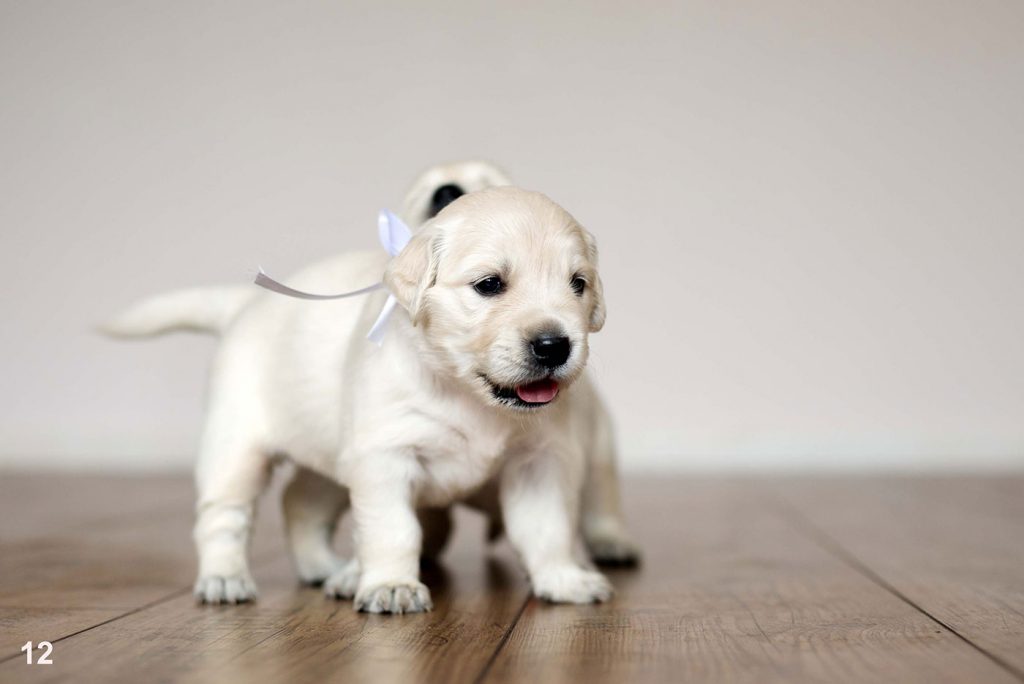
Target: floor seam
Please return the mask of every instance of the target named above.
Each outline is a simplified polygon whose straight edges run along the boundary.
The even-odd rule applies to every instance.
[[[188,586],[177,589],[172,592],[147,603],[97,623],[71,633],[63,635],[57,638],[46,640],[52,645],[136,614],[188,593],[192,591],[192,587]],[[252,563],[253,568],[261,567],[270,563],[274,555],[269,550],[256,556]],[[23,656],[23,652],[19,652],[8,656],[0,657],[0,665]]]
[[[177,590],[143,605],[95,624],[62,636],[55,639],[48,640],[52,645],[92,630],[101,627],[151,608],[182,595],[190,591],[190,587],[186,587]],[[0,658],[0,664],[5,663],[16,658],[20,657],[24,654],[20,650],[18,653],[8,656]]]
[[[905,603],[1021,681],[1024,682],[1024,671],[970,639],[946,622],[936,616],[905,594],[858,558],[824,530],[816,525],[792,504],[781,497],[761,492],[763,496],[776,508],[782,517],[788,520],[800,532],[806,535],[816,544],[845,563],[881,588]]]
[[[528,594],[494,650],[477,677],[473,680],[473,684],[481,684],[486,678],[501,652],[509,640],[515,628],[530,602],[532,597],[531,594]]]

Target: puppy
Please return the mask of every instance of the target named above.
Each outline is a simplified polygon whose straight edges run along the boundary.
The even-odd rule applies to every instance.
[[[447,507],[462,499],[499,512],[505,531],[524,562],[535,594],[550,601],[582,603],[607,600],[611,593],[609,582],[574,553],[579,531],[597,560],[630,561],[636,557],[621,521],[609,420],[585,372],[589,334],[600,330],[606,316],[594,239],[572,216],[544,195],[506,185],[504,176],[488,165],[465,164],[428,171],[411,190],[403,212],[410,221],[427,220],[403,251],[390,261],[379,252],[353,252],[307,268],[288,283],[313,293],[355,289],[382,279],[399,303],[380,348],[364,338],[384,302],[385,292],[356,298],[304,303],[251,288],[189,289],[144,301],[106,326],[110,334],[135,338],[175,329],[207,330],[223,336],[212,369],[209,403],[196,472],[198,499],[194,536],[200,558],[196,597],[210,603],[248,601],[257,595],[246,557],[254,506],[275,462],[286,457],[299,466],[283,497],[287,531],[299,576],[338,597],[353,597],[356,609],[380,614],[429,611],[430,593],[418,578],[420,551],[437,552],[447,534]],[[354,521],[356,558],[345,562],[335,556],[330,543],[339,515],[350,507]]]
[[[591,558],[600,565],[617,566],[632,566],[639,562],[639,550],[629,539],[623,520],[618,487],[617,460],[611,419],[600,397],[595,394],[590,419],[592,427],[584,452],[587,460],[582,501],[582,534]],[[485,188],[513,184],[508,176],[494,165],[480,161],[463,161],[431,167],[420,175],[406,194],[402,207],[402,217],[411,225],[418,226],[433,217],[450,202],[463,194]],[[423,555],[429,558],[436,557],[444,547],[450,530],[450,517],[435,509],[420,515],[425,534]],[[464,502],[487,514],[491,521],[489,536],[492,540],[501,535],[502,525],[497,481],[493,480]]]

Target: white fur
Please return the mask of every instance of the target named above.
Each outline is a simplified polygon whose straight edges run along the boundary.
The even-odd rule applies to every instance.
[[[288,284],[308,291],[331,292],[357,288],[384,279],[403,307],[392,317],[381,348],[364,339],[387,294],[332,301],[299,301],[271,293],[222,290],[166,295],[122,314],[108,329],[125,336],[152,334],[179,327],[219,330],[223,337],[212,368],[209,407],[196,472],[198,498],[195,537],[200,559],[196,595],[206,602],[238,602],[256,597],[247,557],[254,505],[277,457],[290,458],[300,467],[284,498],[288,534],[299,575],[306,581],[324,581],[328,594],[355,598],[355,607],[372,612],[412,612],[430,609],[429,592],[417,577],[420,552],[438,553],[448,533],[446,506],[468,498],[493,512],[499,505],[488,492],[499,488],[500,512],[510,539],[522,557],[537,595],[552,601],[585,602],[608,599],[612,590],[606,579],[574,555],[581,527],[586,544],[599,560],[628,560],[636,555],[622,525],[609,420],[585,373],[588,334],[603,325],[604,307],[593,239],[562,209],[542,195],[509,187],[480,189],[507,182],[503,174],[487,164],[471,163],[428,170],[411,191],[403,212],[414,221],[422,217],[434,187],[451,181],[478,192],[460,198],[422,228],[404,252],[390,263],[381,252],[349,253],[310,267],[289,279]],[[557,325],[573,342],[572,356],[555,375],[562,389],[553,403],[533,410],[507,406],[495,397],[487,380],[507,387],[532,379],[527,340],[539,327]],[[329,547],[338,516],[350,505],[355,520],[357,559],[345,563]],[[474,278],[502,270],[511,284],[501,297],[483,298],[470,286]],[[575,273],[585,274],[588,286],[581,297],[568,284]]]
[[[195,288],[177,291],[153,297],[137,304],[99,328],[104,333],[114,337],[130,338],[156,335],[173,330],[188,330],[199,332],[221,333],[253,294],[253,287],[237,286],[228,286],[217,288]]]

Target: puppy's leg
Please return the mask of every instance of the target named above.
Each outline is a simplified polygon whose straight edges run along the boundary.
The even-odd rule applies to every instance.
[[[582,464],[568,463],[551,452],[508,463],[502,473],[500,497],[506,530],[510,540],[520,554],[528,570],[535,596],[554,602],[587,603],[607,600],[612,595],[612,588],[604,576],[577,563],[572,555],[576,541],[578,492],[581,484]]]
[[[295,474],[283,493],[282,504],[288,540],[293,561],[300,579],[307,584],[320,584],[343,567],[344,563],[332,550],[332,541],[339,517],[348,505],[348,491],[334,481],[306,468],[297,467]]]
[[[266,454],[237,429],[244,421],[221,421],[219,412],[212,411],[204,436],[196,476],[198,492],[197,519],[194,529],[194,537],[199,557],[199,574],[193,591],[199,600],[209,603],[235,603],[253,600],[257,592],[248,564],[248,549],[256,501],[268,481],[270,463]]]
[[[450,537],[452,526],[451,516],[453,510],[449,507],[435,508],[418,509],[417,515],[422,531],[423,537],[421,557],[430,561],[436,561],[444,549]]]
[[[429,591],[419,580],[419,558],[422,540],[422,532],[414,509],[412,485],[400,475],[407,467],[401,462],[388,462],[388,456],[377,456],[373,461],[376,472],[369,476],[365,473],[350,484],[357,553],[361,571],[354,603],[357,610],[374,613],[405,613],[429,611],[432,607]]]
[[[589,553],[594,562],[603,565],[636,565],[639,561],[639,549],[629,540],[621,508],[614,441],[607,415],[595,425],[595,439],[590,451],[586,478],[583,491],[582,520],[582,533]]]

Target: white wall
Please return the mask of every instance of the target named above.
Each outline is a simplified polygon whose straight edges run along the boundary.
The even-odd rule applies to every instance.
[[[1024,465],[1024,40],[1024,4],[1013,2],[775,2],[639,3],[209,2],[3,2],[0,19],[0,211],[3,324],[0,330],[0,466],[152,468],[187,464],[198,432],[209,339],[181,337],[132,346],[99,339],[88,328],[137,297],[177,286],[246,279],[258,263],[281,273],[332,251],[374,245],[374,212],[396,201],[420,168],[438,161],[480,155],[504,165],[524,186],[547,191],[600,237],[610,315],[592,363],[616,413],[627,468],[992,467]]]

